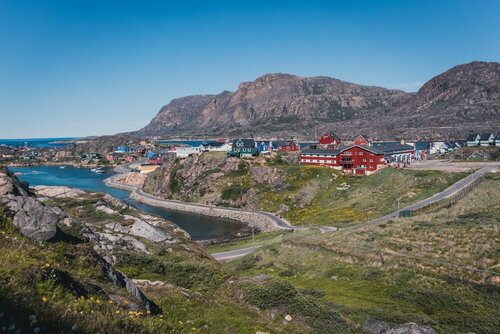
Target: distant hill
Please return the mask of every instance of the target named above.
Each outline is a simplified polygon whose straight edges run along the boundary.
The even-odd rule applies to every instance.
[[[411,139],[449,137],[462,137],[470,130],[482,131],[500,129],[500,63],[474,62],[457,66],[431,79],[416,94],[372,86],[364,86],[327,77],[302,77],[286,74],[267,74],[251,82],[243,82],[235,92],[225,91],[216,95],[196,95],[175,99],[161,109],[154,119],[145,127],[131,134],[145,136],[198,136],[265,135],[308,137],[313,138],[322,131],[331,129],[346,137],[353,137],[359,133],[365,133],[377,139],[391,139],[401,137]]]

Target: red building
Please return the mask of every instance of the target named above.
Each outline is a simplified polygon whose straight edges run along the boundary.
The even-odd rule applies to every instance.
[[[333,132],[328,132],[324,134],[323,134],[321,138],[319,140],[319,144],[324,145],[337,145],[337,146],[341,144],[341,139],[338,135]]]
[[[360,135],[355,139],[354,144],[355,145],[370,145],[371,141],[369,137],[366,135]]]
[[[368,146],[354,145],[342,149],[332,150],[324,150],[310,149],[302,151],[300,158],[300,163],[308,165],[318,165],[327,166],[354,175],[369,175],[374,173],[385,166],[384,152],[381,151]]]
[[[163,161],[162,157],[154,157],[156,158],[151,158],[148,160],[148,164],[153,165],[160,165],[164,162]]]
[[[298,151],[300,150],[300,146],[296,143],[295,142],[290,140],[291,141],[276,141],[272,142],[273,147],[275,147],[277,151],[283,152],[284,151]]]

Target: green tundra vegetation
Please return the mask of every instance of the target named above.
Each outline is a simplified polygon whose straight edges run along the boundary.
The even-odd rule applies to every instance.
[[[280,304],[266,304],[260,296],[268,290],[291,286],[301,295],[313,296],[316,303],[328,305],[351,321],[360,323],[367,316],[378,317],[393,325],[411,321],[434,328],[438,333],[497,333],[500,326],[500,246],[498,232],[500,225],[500,175],[490,174],[470,193],[450,207],[378,225],[332,233],[300,234],[288,233],[281,236],[282,240],[262,246],[257,252],[225,264],[228,271],[241,277],[253,277],[264,274],[270,277],[262,288],[243,286],[249,293],[247,300],[262,309],[277,307],[286,309],[292,312],[298,309],[294,297]]]
[[[367,177],[355,177],[345,176],[338,172],[327,167],[307,166],[300,166],[295,163],[286,162],[280,154],[271,159],[267,159],[264,165],[275,168],[277,173],[282,179],[276,184],[271,185],[252,177],[250,168],[239,168],[238,172],[230,173],[218,181],[222,189],[222,199],[237,199],[251,189],[256,191],[256,205],[258,209],[271,212],[278,212],[293,224],[301,226],[320,226],[324,225],[342,227],[365,221],[396,210],[399,202],[402,207],[428,197],[443,190],[467,175],[463,173],[449,173],[434,171],[397,170],[392,168],[386,168],[379,172]],[[336,189],[345,183],[350,186],[344,190]],[[248,165],[253,165],[252,161],[241,161]],[[236,206],[244,206],[246,203],[236,202]],[[226,185],[229,179],[231,185]]]
[[[119,218],[116,214],[96,213],[88,208],[102,200],[102,193],[78,200],[70,199],[52,199],[45,203],[62,208],[74,221],[71,227],[59,226],[60,231],[54,240],[40,244],[25,239],[0,209],[0,297],[0,328],[22,333],[57,333],[61,332],[96,333],[252,333],[259,331],[278,333],[293,333],[307,331],[300,323],[284,324],[281,316],[274,318],[264,318],[252,307],[238,296],[237,277],[232,277],[216,262],[209,258],[202,248],[179,234],[180,242],[172,244],[152,243],[140,238],[148,247],[149,253],[130,250],[113,252],[115,267],[134,279],[143,279],[163,282],[158,286],[140,287],[146,296],[160,307],[162,313],[153,315],[145,311],[140,305],[125,289],[117,287],[104,273],[93,244],[83,239],[82,224],[92,222],[106,223],[112,221],[126,225],[128,220]],[[127,209],[121,209],[128,215]]]

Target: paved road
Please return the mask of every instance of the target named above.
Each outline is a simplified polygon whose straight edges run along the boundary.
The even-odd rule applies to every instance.
[[[257,247],[248,247],[224,252],[210,254],[218,261],[227,260],[242,257],[251,253],[257,250],[259,246],[255,246]]]
[[[450,197],[486,174],[500,167],[500,164],[497,164],[489,166],[483,167],[472,174],[457,182],[443,191],[428,198],[399,210],[378,218],[371,220],[367,222],[351,226],[346,228],[342,228],[341,230],[352,230],[367,226],[380,224],[399,217],[399,212],[403,210],[414,210],[422,208]],[[216,260],[227,260],[241,257],[256,251],[257,248],[249,247],[236,250],[212,254]],[[329,233],[337,231],[337,228],[325,226],[320,228],[321,233]]]
[[[500,164],[495,164],[480,168],[480,169],[455,183],[443,191],[421,201],[381,217],[359,224],[344,228],[341,230],[352,230],[367,226],[380,224],[394,219],[399,217],[400,211],[412,210],[416,210],[441,201],[450,197],[486,174],[500,167]]]

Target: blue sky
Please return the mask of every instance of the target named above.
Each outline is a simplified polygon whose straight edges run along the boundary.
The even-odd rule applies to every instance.
[[[0,138],[75,136],[110,134],[137,129],[147,124],[160,108],[174,98],[186,95],[234,90],[241,81],[249,81],[269,72],[291,73],[303,76],[324,75],[358,83],[415,91],[428,79],[456,65],[476,60],[500,61],[500,1],[488,1],[374,1],[257,1],[103,1],[46,1],[0,0]]]

